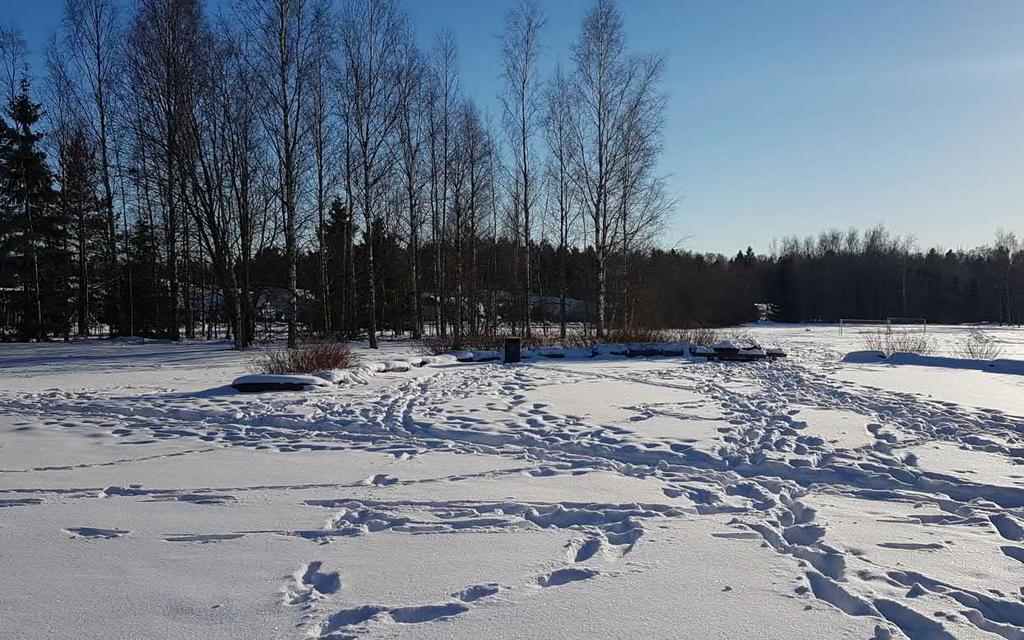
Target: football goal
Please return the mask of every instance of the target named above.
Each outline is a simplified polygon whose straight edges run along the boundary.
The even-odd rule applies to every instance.
[[[852,331],[858,333],[880,331],[878,330],[891,331],[896,327],[910,331],[915,331],[919,330],[923,333],[927,333],[927,319],[922,317],[888,317],[884,319],[871,319],[841,318],[839,322],[839,335],[841,336]]]

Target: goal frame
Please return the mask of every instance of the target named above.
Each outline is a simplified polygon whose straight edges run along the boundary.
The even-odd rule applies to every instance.
[[[892,331],[893,326],[909,326],[918,325],[922,327],[922,333],[927,333],[928,325],[927,317],[901,317],[891,316],[884,319],[844,318],[839,318],[839,335],[842,336],[848,327],[861,325],[882,327],[887,331]]]

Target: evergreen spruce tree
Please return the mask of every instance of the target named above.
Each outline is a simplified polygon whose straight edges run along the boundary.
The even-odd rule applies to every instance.
[[[59,331],[67,322],[62,316],[67,301],[63,289],[66,283],[59,280],[65,238],[63,229],[53,211],[53,178],[40,145],[41,135],[33,129],[41,117],[40,105],[31,100],[29,82],[23,78],[18,93],[10,100],[6,115],[10,122],[0,126],[0,204],[9,247],[19,257],[18,282],[24,293],[24,303],[17,334],[23,339],[44,341],[52,331]]]
[[[92,318],[96,315],[92,300],[103,299],[102,291],[93,275],[102,269],[105,223],[99,191],[99,178],[93,152],[82,129],[78,128],[74,131],[69,142],[60,150],[61,176],[62,180],[58,214],[61,224],[66,228],[69,242],[68,258],[74,262],[69,269],[69,282],[73,283],[74,295],[74,313],[77,335],[88,335]]]
[[[135,325],[139,335],[148,336],[164,335],[166,324],[162,316],[162,310],[166,308],[167,302],[161,298],[165,290],[161,276],[161,270],[163,263],[160,252],[160,240],[154,226],[144,218],[140,218],[133,227],[130,236],[130,256],[129,265],[136,292],[136,310]]]

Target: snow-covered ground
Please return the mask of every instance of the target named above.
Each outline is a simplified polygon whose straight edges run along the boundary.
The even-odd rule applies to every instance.
[[[246,368],[248,357],[219,344],[0,345],[0,638],[12,639],[243,638],[999,638],[1024,638],[1024,376],[938,367],[842,363],[843,354],[864,348],[856,331],[839,337],[836,327],[765,326],[743,330],[791,352],[776,363],[709,363],[681,358],[554,360],[518,365],[444,363],[307,392],[237,394],[227,385]],[[1024,359],[1024,330],[990,329],[1005,346],[1004,358]],[[386,343],[380,354],[359,350],[364,360],[398,360],[417,351],[409,343]],[[929,327],[940,354],[962,334],[963,328]]]

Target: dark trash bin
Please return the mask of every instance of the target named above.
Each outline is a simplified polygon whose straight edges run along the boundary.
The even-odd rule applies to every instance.
[[[521,360],[521,350],[522,340],[518,337],[505,337],[503,345],[503,363],[519,363]]]

